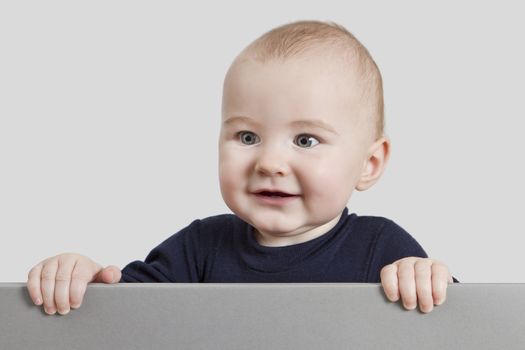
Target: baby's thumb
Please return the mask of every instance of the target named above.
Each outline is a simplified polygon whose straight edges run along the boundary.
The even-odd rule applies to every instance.
[[[111,284],[120,282],[121,277],[121,272],[119,268],[115,266],[111,265],[102,269],[98,274],[93,282],[98,282]]]

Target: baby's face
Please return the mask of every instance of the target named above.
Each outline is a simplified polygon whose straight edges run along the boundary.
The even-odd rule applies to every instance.
[[[291,59],[283,63],[275,61],[260,63],[251,59],[234,63],[227,75],[224,86],[221,130],[219,142],[219,173],[222,196],[230,209],[242,219],[255,227],[257,239],[265,245],[286,245],[304,242],[318,236],[334,226],[361,177],[368,149],[373,140],[372,131],[357,123],[359,81],[329,59],[318,57],[314,59]]]

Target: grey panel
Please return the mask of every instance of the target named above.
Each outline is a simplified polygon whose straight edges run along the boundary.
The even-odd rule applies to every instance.
[[[57,315],[49,316],[31,302],[24,283],[0,283],[0,346],[1,350],[20,349],[257,349],[506,349],[525,349],[525,284],[449,284],[447,301],[428,314],[404,310],[400,303],[391,303],[384,297],[380,284],[351,284],[347,283],[297,284],[120,284],[116,285],[90,284],[82,307],[64,316]]]

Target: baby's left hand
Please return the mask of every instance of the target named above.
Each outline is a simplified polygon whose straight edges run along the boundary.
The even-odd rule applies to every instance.
[[[433,310],[433,306],[442,304],[446,298],[446,291],[448,283],[454,283],[447,266],[435,260],[426,258],[412,257],[408,257],[396,261],[389,265],[383,267],[380,274],[382,286],[387,297],[390,301],[395,302],[401,297],[404,307],[409,310],[416,308],[418,302],[421,312],[427,313]]]

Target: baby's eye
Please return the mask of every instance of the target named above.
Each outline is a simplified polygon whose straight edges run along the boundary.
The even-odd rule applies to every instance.
[[[250,145],[254,144],[256,139],[259,137],[252,132],[248,131],[242,131],[238,133],[239,138],[241,142],[241,143],[245,144]]]
[[[301,147],[310,148],[320,143],[319,142],[315,137],[307,134],[299,134],[296,139],[296,143]]]

